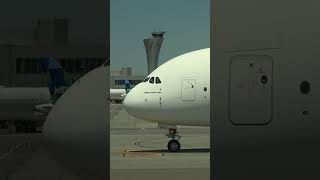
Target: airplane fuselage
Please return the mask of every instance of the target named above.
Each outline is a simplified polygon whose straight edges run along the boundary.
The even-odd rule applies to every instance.
[[[48,88],[26,88],[23,87],[19,88],[0,88],[0,120],[44,120],[46,116],[38,116],[34,114],[34,109],[36,105],[43,104],[51,102],[50,95]]]
[[[147,77],[143,82],[135,86],[128,94],[125,99],[125,107],[128,112],[134,116],[143,119],[164,124],[174,125],[197,126],[209,126],[210,114],[209,110],[210,106],[210,49],[205,49],[201,50],[195,51],[174,58],[159,67],[149,75]]]
[[[126,95],[126,90],[124,89],[110,89],[110,100],[113,101],[119,100],[123,101],[123,100]]]

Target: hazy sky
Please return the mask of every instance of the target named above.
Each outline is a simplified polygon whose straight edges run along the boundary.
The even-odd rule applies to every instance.
[[[161,49],[159,59],[160,64],[176,56],[190,51],[210,47],[210,0],[110,0],[110,41],[111,69],[119,69],[122,67],[133,67],[133,74],[146,75],[147,71],[147,63],[143,40],[145,38],[151,37],[151,33],[154,29],[158,29],[162,31],[167,31]]]
[[[96,0],[92,1],[86,0],[1,0],[0,13],[0,42],[8,40],[19,41],[30,40],[32,36],[32,30],[38,18],[50,18],[54,17],[63,18],[68,18],[70,21],[69,29],[70,41],[74,43],[106,43],[107,33],[108,13],[107,0]]]

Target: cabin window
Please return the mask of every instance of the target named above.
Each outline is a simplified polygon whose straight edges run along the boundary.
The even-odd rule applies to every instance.
[[[150,78],[151,77],[148,77],[144,79],[143,82],[147,82]]]
[[[156,84],[160,84],[161,82],[160,78],[158,77],[156,77]]]
[[[149,83],[153,84],[154,82],[154,77],[151,77],[149,81]]]
[[[207,91],[207,87],[204,87],[204,91],[206,92]]]

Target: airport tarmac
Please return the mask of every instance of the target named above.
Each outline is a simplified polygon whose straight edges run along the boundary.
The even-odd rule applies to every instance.
[[[180,142],[182,147],[181,152],[175,153],[168,152],[166,147],[169,139],[165,135],[168,131],[157,128],[157,123],[150,123],[133,117],[127,114],[121,104],[110,104],[111,112],[111,119],[110,152],[111,180],[135,179],[144,180],[150,179],[154,180],[173,179],[181,179],[186,180],[190,179],[205,180],[210,180],[210,129],[201,127],[179,127],[178,131],[181,136]]]
[[[39,133],[34,134],[0,134],[0,180],[63,180],[80,180],[80,178],[75,175],[64,168],[58,163],[55,160],[47,150],[43,146],[43,135]]]
[[[210,143],[210,132],[209,128],[181,127],[179,130],[181,137],[180,142],[182,146],[182,151],[178,153],[168,153],[166,147],[168,139],[165,135],[167,131],[157,128],[157,124],[144,121],[133,117],[127,114],[121,104],[111,104],[111,122],[110,163],[111,180],[135,179],[144,180],[144,179],[161,180],[169,178],[186,180],[190,179],[205,180],[210,179]],[[82,179],[60,165],[51,155],[43,145],[43,136],[41,133],[29,134],[0,134],[0,180],[80,180]]]

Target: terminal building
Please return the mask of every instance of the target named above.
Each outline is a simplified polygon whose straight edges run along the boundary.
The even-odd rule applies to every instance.
[[[126,67],[128,68],[122,68],[119,70],[111,70],[110,83],[111,83],[110,86],[112,89],[121,89],[125,88],[125,80],[128,80],[131,84],[133,86],[137,85],[138,83],[142,82],[145,77],[144,75],[133,75],[132,72],[132,68],[130,67]]]
[[[42,19],[38,20],[32,34],[29,36],[33,36],[32,41],[21,44],[9,43],[4,43],[0,44],[0,86],[13,87],[42,87],[48,85],[41,72],[39,59],[43,57],[55,57],[65,70],[77,78],[102,64],[107,60],[108,54],[107,47],[102,44],[70,44],[68,38],[68,19],[55,19]]]

